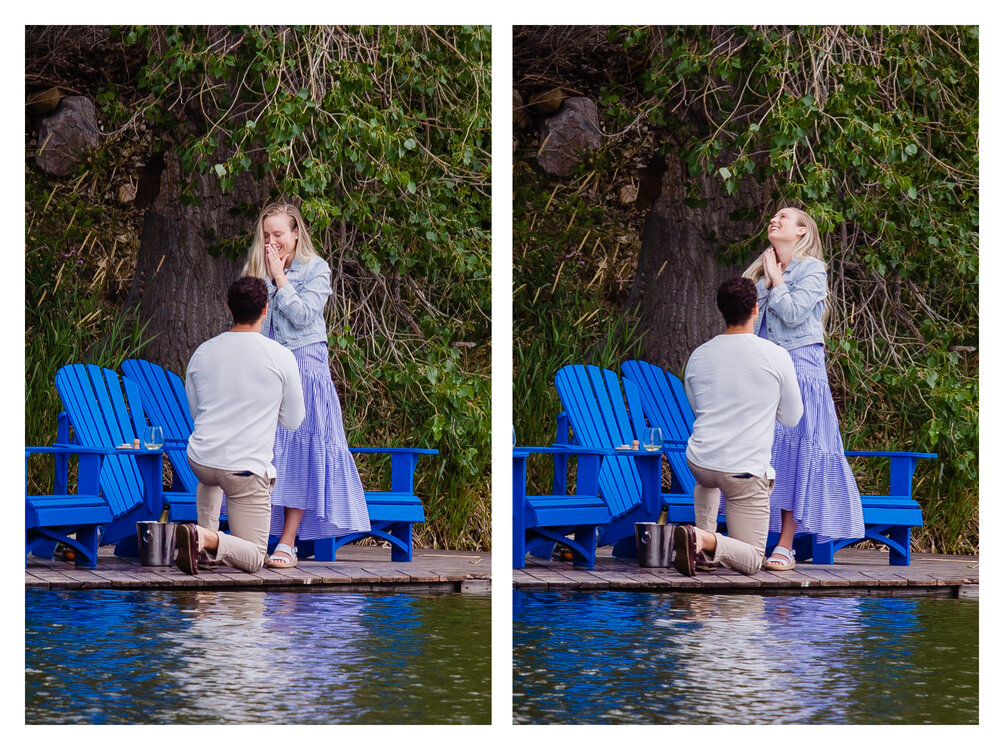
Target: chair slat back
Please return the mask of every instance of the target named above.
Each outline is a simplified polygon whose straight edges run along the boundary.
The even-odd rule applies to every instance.
[[[88,447],[114,448],[125,443],[132,445],[134,438],[140,436],[145,419],[137,385],[126,378],[121,379],[115,371],[91,365],[74,364],[65,366],[56,373],[55,383],[75,436],[75,442]],[[108,456],[103,465],[100,477],[101,490],[116,519],[142,503],[143,483],[133,457],[123,454]]]
[[[121,366],[126,376],[137,383],[142,398],[143,406],[150,423],[163,426],[164,436],[188,440],[193,430],[193,420],[190,414],[184,383],[179,376],[157,364],[141,359],[124,360]],[[197,480],[187,460],[186,448],[166,446],[164,451],[173,469],[174,491],[195,492],[197,487]]]
[[[645,424],[636,393],[623,395],[621,383],[616,373],[593,366],[570,365],[562,368],[556,374],[555,385],[569,420],[575,443],[586,447],[613,448],[625,444],[629,445],[642,434],[639,424]],[[610,458],[602,462],[599,483],[601,495],[608,505],[612,518],[618,518],[639,505],[641,501],[641,483],[633,461],[623,458]],[[633,384],[627,384],[626,389],[631,390]]]
[[[625,377],[636,384],[643,410],[652,426],[661,427],[665,439],[688,441],[692,433],[694,417],[682,383],[675,375],[644,361],[632,360],[623,363],[622,370]],[[671,473],[680,486],[671,486],[671,490],[683,494],[693,494],[695,481],[682,451],[671,451],[664,453],[671,467]]]

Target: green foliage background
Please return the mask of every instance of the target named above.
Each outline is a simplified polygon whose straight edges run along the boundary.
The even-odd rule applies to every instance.
[[[574,250],[574,269],[564,269],[553,332],[546,333],[527,294],[515,294],[515,392],[531,393],[525,413],[544,409],[551,425],[555,412],[551,394],[536,393],[534,366],[523,350],[551,350],[559,340],[577,339],[560,360],[595,361],[590,341],[581,330],[622,318],[623,288],[630,282],[642,228],[614,199],[628,165],[652,140],[663,155],[682,159],[688,173],[688,204],[702,202],[697,177],[706,175],[734,197],[749,180],[769,186],[773,205],[800,205],[815,218],[824,236],[833,300],[827,340],[828,362],[847,448],[897,448],[938,452],[937,462],[921,462],[914,491],[921,500],[926,524],[916,540],[918,550],[978,552],[978,84],[978,28],[970,27],[631,27],[607,28],[609,47],[627,56],[638,76],[610,74],[593,94],[600,103],[604,131],[614,135],[569,179],[553,187],[531,161],[531,149],[518,150],[515,167],[515,283],[553,278],[552,270]],[[767,239],[757,233],[732,245],[730,261],[748,265]],[[605,218],[583,242],[584,225],[571,238],[561,231],[572,217],[589,217],[597,211]],[[609,359],[612,369],[642,342],[618,336]],[[617,261],[617,279],[602,273],[617,246],[633,249],[632,263]],[[639,234],[615,244],[628,224]],[[855,467],[878,481],[879,468]],[[549,392],[554,369],[545,374]],[[750,218],[762,219],[765,206]]]
[[[490,30],[486,27],[243,27],[131,27],[112,30],[126,50],[150,50],[133,86],[107,85],[97,99],[107,130],[117,134],[117,141],[142,138],[146,148],[177,153],[186,172],[214,174],[219,191],[229,193],[246,176],[272,185],[271,195],[299,202],[312,237],[334,270],[334,296],[327,309],[331,350],[351,387],[351,400],[344,404],[351,445],[416,445],[437,447],[442,455],[421,461],[419,491],[426,498],[427,523],[416,530],[418,545],[478,549],[490,547],[489,457],[490,453]],[[80,346],[33,352],[29,340],[29,362],[52,362],[38,380],[29,382],[29,403],[67,356],[78,356]],[[240,237],[219,237],[211,252],[243,258],[251,240],[249,231]],[[29,271],[28,300],[50,280],[51,262]],[[106,357],[110,366],[142,346],[139,332],[131,342]],[[246,213],[248,231],[259,208],[234,202],[232,211]],[[93,160],[80,168],[84,176],[108,172]],[[112,302],[96,320],[107,324],[119,311]],[[73,295],[83,296],[83,279],[75,279]],[[183,199],[199,200],[190,188]]]

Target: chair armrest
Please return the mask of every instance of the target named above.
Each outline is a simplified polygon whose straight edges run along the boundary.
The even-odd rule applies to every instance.
[[[25,489],[27,494],[27,463],[29,455],[38,454],[54,454],[58,456],[66,456],[72,454],[79,455],[79,465],[77,481],[77,493],[87,495],[100,495],[100,475],[105,457],[113,453],[112,449],[101,448],[62,444],[56,444],[52,446],[25,446]],[[56,474],[54,478],[54,489],[56,494],[68,494],[67,473],[59,471],[59,459],[57,459]],[[68,459],[63,459],[63,469],[68,468]]]
[[[890,495],[912,497],[912,479],[918,459],[937,458],[937,454],[895,451],[845,451],[845,456],[880,457],[886,457],[890,459]]]
[[[557,443],[550,446],[519,446],[513,449],[516,451],[524,451],[528,453],[548,454],[557,455],[569,455],[576,454],[606,456],[614,454],[613,450],[601,448],[594,448],[576,445],[562,444]]]
[[[116,451],[112,449],[97,447],[92,447],[70,444],[63,444],[57,443],[50,446],[25,446],[25,455],[40,453],[63,454],[86,454],[109,455],[114,454]]]
[[[350,453],[367,454],[387,454],[391,456],[391,481],[390,488],[392,492],[411,494],[415,493],[413,476],[416,465],[421,455],[437,455],[439,450],[422,448],[385,448],[349,447]]]
[[[350,447],[349,450],[353,453],[393,454],[435,455],[439,453],[438,449],[415,448],[384,448],[362,447]]]
[[[918,459],[935,459],[939,456],[935,453],[908,452],[900,451],[878,451],[856,450],[844,450],[845,456],[864,456],[887,457],[910,457]]]
[[[608,449],[556,444],[551,446],[519,446],[512,449],[513,459],[523,459],[522,469],[531,454],[543,454],[552,455],[558,468],[561,459],[565,459],[574,454],[578,456],[577,475],[577,495],[595,495],[599,494],[598,479],[602,460],[615,452]],[[553,495],[565,495],[567,492],[564,477],[561,482],[557,475],[553,483]],[[525,488],[519,485],[515,490],[515,502],[523,499]],[[515,482],[526,481],[526,476],[519,478],[515,478]]]

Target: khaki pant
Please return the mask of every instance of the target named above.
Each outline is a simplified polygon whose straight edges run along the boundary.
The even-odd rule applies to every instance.
[[[753,574],[759,571],[764,561],[770,511],[770,495],[775,481],[756,476],[745,478],[736,476],[731,472],[723,472],[701,468],[687,461],[695,477],[694,506],[697,527],[715,533],[721,493],[725,493],[727,537],[716,533],[717,546],[712,560],[746,574]]]
[[[220,533],[217,551],[204,550],[210,559],[251,573],[259,571],[266,561],[271,517],[270,493],[276,481],[252,473],[234,472],[206,467],[189,460],[192,469],[199,481],[196,493],[196,501],[199,529],[218,532],[222,501],[225,492],[230,534]]]

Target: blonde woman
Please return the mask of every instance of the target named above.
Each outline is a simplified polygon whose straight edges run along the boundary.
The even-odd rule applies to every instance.
[[[331,293],[329,264],[317,253],[298,209],[287,203],[274,203],[264,208],[257,222],[255,238],[242,274],[266,280],[270,302],[260,332],[291,350],[298,364],[307,415],[298,429],[290,431],[278,426],[275,438],[273,462],[278,474],[272,497],[271,535],[281,537],[266,565],[270,567],[294,567],[297,563],[296,537],[306,540],[345,535],[352,532],[371,530],[362,484],[346,440],[338,394],[330,375],[324,308]]]
[[[777,476],[771,500],[771,531],[780,531],[778,543],[763,567],[770,570],[792,570],[795,566],[793,539],[797,532],[814,533],[820,543],[836,539],[863,538],[864,528],[859,491],[852,472],[844,456],[842,440],[826,372],[824,323],[826,315],[827,276],[817,224],[809,215],[799,209],[787,207],[780,209],[768,223],[769,248],[742,274],[756,284],[759,310],[755,333],[785,348],[792,357],[804,407],[803,417],[793,429],[776,422],[771,458]]]

